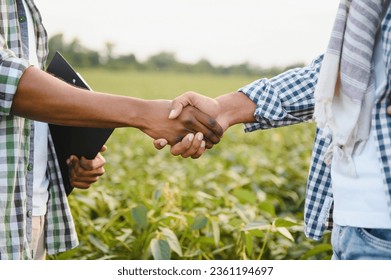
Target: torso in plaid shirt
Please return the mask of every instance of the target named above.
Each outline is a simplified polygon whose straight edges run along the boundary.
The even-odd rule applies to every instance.
[[[32,212],[32,144],[34,129],[29,120],[11,115],[10,110],[19,80],[28,63],[25,56],[27,55],[25,43],[27,31],[21,0],[1,0],[0,5],[0,259],[28,259],[32,258],[30,249]],[[51,139],[49,139],[49,158],[47,171],[50,181],[50,196],[48,204],[48,211],[46,217],[46,228],[45,233],[47,254],[52,254],[74,248],[78,243],[74,225],[63,186]],[[32,0],[26,0],[34,21],[37,37],[37,55],[40,62],[43,66],[47,56],[47,37],[46,32],[42,24],[40,15]]]
[[[314,105],[314,92],[323,57],[319,56],[309,67],[293,69],[271,79],[262,79],[254,82],[238,90],[244,93],[258,105],[255,113],[255,117],[258,123],[245,124],[245,132],[295,124],[312,120]],[[330,167],[325,164],[323,157],[332,139],[326,136],[318,129],[316,134],[308,180],[305,207],[305,232],[308,237],[317,240],[321,238],[325,230],[332,228],[332,217],[333,199],[331,187]],[[391,14],[389,8],[381,25],[382,31],[382,42],[384,62],[387,70],[388,83],[385,92],[376,101],[372,116],[372,124],[376,130],[377,157],[382,167],[382,176],[383,182],[387,187],[388,210],[391,216],[391,173],[390,169],[391,157],[391,117],[386,113],[391,83]]]

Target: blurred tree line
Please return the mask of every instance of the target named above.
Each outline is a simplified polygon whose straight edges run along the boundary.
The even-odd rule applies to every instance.
[[[290,65],[282,68],[278,67],[264,68],[258,67],[245,63],[228,66],[218,66],[212,65],[207,59],[201,59],[196,63],[192,64],[181,62],[177,60],[174,53],[168,52],[162,52],[151,56],[144,62],[139,62],[134,54],[114,56],[113,52],[115,45],[108,41],[105,46],[106,50],[103,54],[97,51],[89,49],[81,44],[80,40],[76,38],[69,42],[65,42],[63,33],[53,35],[49,40],[49,56],[48,61],[50,61],[56,51],[59,51],[67,60],[72,65],[79,68],[92,68],[101,67],[120,70],[129,69],[140,71],[165,71],[195,73],[208,73],[229,75],[230,74],[269,76],[274,76],[286,70],[295,67],[301,67],[303,64]]]

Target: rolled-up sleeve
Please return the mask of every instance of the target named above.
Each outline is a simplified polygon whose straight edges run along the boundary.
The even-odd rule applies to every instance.
[[[11,108],[14,96],[16,92],[19,81],[24,71],[28,66],[28,61],[17,57],[15,55],[11,50],[1,47],[0,43],[0,115],[9,115]],[[0,38],[0,41],[3,41],[3,38]]]
[[[290,125],[298,123],[312,120],[314,105],[314,92],[323,57],[323,54],[314,60],[311,64],[305,67],[292,69],[270,79],[259,79],[239,89],[239,91],[243,93],[251,99],[257,106],[254,115],[257,122],[253,123],[244,124],[244,128],[246,132],[257,130]]]

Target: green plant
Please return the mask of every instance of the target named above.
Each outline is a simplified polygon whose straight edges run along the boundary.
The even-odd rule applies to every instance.
[[[303,208],[308,167],[315,128],[313,124],[302,124],[294,126],[245,134],[241,125],[229,128],[220,144],[209,150],[199,159],[195,160],[173,157],[167,148],[161,151],[154,150],[151,138],[134,129],[116,129],[107,144],[109,150],[104,154],[107,160],[106,173],[99,182],[86,191],[76,190],[69,197],[81,245],[74,250],[51,257],[61,259],[224,259],[326,259],[331,257],[331,248],[328,235],[320,242],[311,241],[303,235]],[[130,88],[142,98],[171,98],[188,89],[198,90],[213,97],[207,89],[212,89],[215,95],[231,91],[248,82],[248,78],[237,76],[216,78],[212,76],[147,73],[129,73],[105,72],[105,88],[120,91],[125,88]],[[93,88],[102,90],[103,85],[99,85],[100,70],[83,73]]]

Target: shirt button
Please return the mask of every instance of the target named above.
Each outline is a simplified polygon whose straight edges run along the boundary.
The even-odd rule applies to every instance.
[[[19,16],[19,22],[25,22],[26,21],[26,17],[24,16]]]
[[[32,210],[29,210],[27,213],[27,217],[30,218],[32,217]]]
[[[33,164],[29,163],[31,164],[28,164],[27,169],[28,171],[32,171],[33,169]]]

